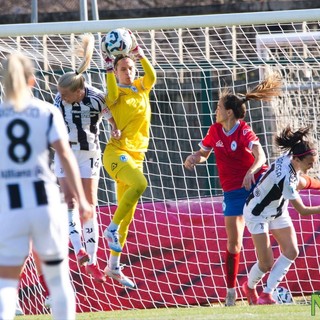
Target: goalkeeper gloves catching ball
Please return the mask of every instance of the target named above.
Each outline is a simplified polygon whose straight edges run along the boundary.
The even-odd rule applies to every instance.
[[[106,48],[105,39],[105,37],[104,37],[101,39],[100,46],[101,53],[106,65],[106,71],[109,72],[113,72],[114,70],[114,60],[113,56],[111,56]]]
[[[132,32],[131,30],[127,29],[131,37],[132,41],[131,53],[138,59],[142,59],[144,57],[144,53],[143,50],[138,44],[137,40],[135,36]]]

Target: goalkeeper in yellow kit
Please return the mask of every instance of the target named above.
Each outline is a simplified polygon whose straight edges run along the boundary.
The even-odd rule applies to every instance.
[[[111,251],[108,264],[105,270],[106,275],[116,280],[123,285],[134,288],[134,282],[123,274],[120,265],[121,252],[127,238],[129,226],[133,218],[138,200],[147,187],[147,181],[143,173],[143,161],[148,147],[151,112],[149,97],[150,92],[156,81],[156,72],[138,45],[135,36],[130,32],[133,44],[129,55],[119,55],[114,59],[108,54],[102,41],[101,50],[106,62],[106,80],[107,90],[106,103],[121,133],[119,140],[111,137],[103,153],[103,164],[106,171],[117,184],[117,196],[118,206],[109,226],[105,229],[104,233]],[[141,63],[144,72],[143,76],[135,79],[136,73],[135,60]]]

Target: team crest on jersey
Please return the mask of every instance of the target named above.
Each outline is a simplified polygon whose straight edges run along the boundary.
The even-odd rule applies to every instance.
[[[259,197],[261,194],[260,190],[258,189],[260,188],[255,188],[254,191],[254,195],[255,197]]]
[[[117,163],[112,163],[111,165],[111,169],[112,171],[116,169],[117,167]]]
[[[237,149],[237,142],[236,141],[232,141],[231,146],[231,150],[234,151]]]
[[[127,162],[128,161],[128,157],[125,155],[120,155],[120,161],[123,162]]]

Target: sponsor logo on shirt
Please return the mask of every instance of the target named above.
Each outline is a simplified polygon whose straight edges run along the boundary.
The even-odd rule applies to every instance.
[[[112,171],[116,169],[117,167],[117,163],[112,163],[111,165],[111,169]]]
[[[236,141],[232,141],[231,146],[231,150],[234,151],[237,149],[237,142]]]
[[[244,137],[250,130],[251,129],[244,129],[243,132]]]
[[[224,147],[223,142],[220,140],[216,142],[216,147]]]

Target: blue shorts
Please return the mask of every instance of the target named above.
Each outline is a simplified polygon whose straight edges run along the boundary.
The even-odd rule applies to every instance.
[[[244,187],[240,189],[232,190],[233,191],[224,192],[223,209],[224,216],[239,216],[243,214],[243,210],[245,203],[245,202],[251,191],[247,191]]]

